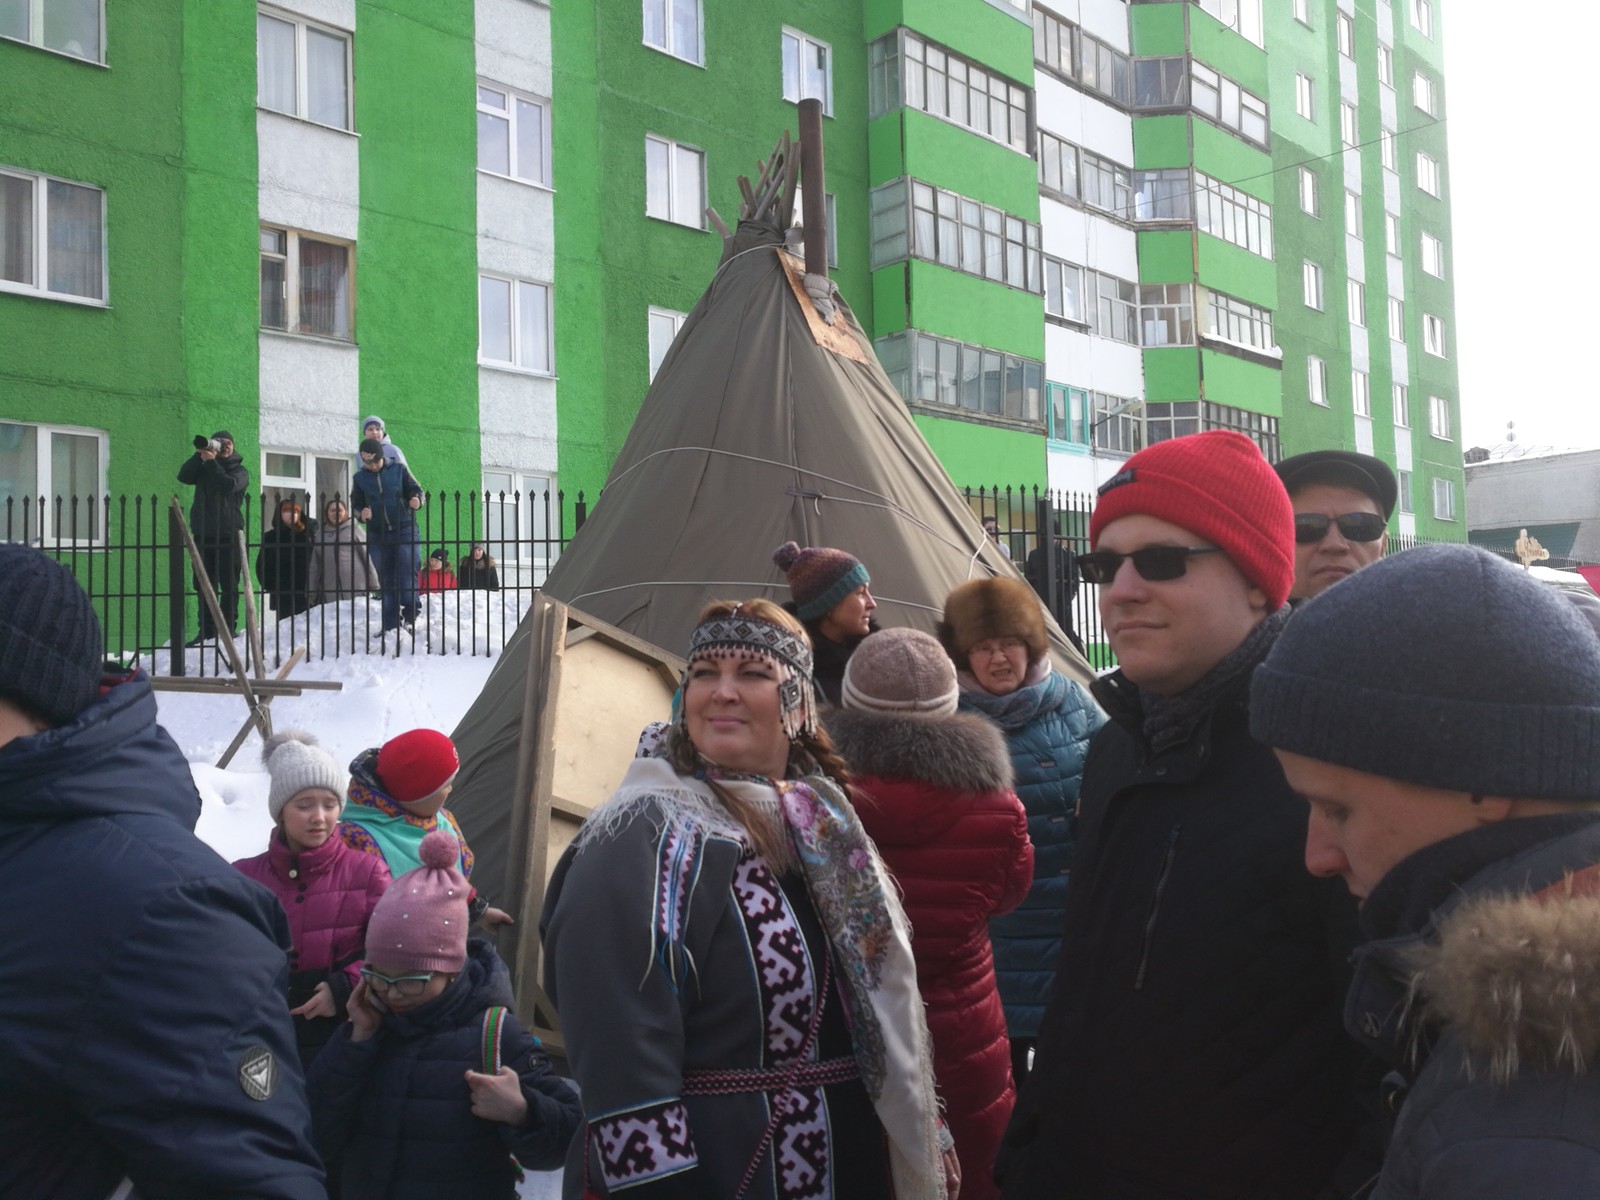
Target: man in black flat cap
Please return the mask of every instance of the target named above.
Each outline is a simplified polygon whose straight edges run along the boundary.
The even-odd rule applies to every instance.
[[[243,528],[242,507],[250,476],[235,448],[233,437],[228,430],[217,430],[206,445],[197,447],[179,469],[177,482],[194,485],[195,491],[190,513],[190,527],[209,580],[216,593],[228,630],[217,631],[209,609],[202,600],[199,606],[199,633],[190,646],[220,634],[231,637],[238,626],[239,584],[241,561],[237,535]],[[201,591],[197,575],[196,592]]]
[[[1295,516],[1295,578],[1290,594],[1291,603],[1303,602],[1385,555],[1387,544],[1387,526],[1396,504],[1398,489],[1395,474],[1388,465],[1376,457],[1351,451],[1321,450],[1296,455],[1279,462],[1275,468],[1290,496]]]

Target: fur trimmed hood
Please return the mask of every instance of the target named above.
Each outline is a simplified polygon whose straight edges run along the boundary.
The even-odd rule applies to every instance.
[[[1016,637],[1027,643],[1030,664],[1045,657],[1049,647],[1042,604],[1032,587],[1022,580],[998,576],[967,582],[957,587],[947,597],[937,634],[959,670],[968,669],[967,653],[974,644],[991,638]]]
[[[992,722],[970,713],[941,716],[886,713],[847,709],[827,712],[824,721],[835,746],[855,775],[916,780],[954,791],[977,792],[1010,791],[1013,786],[1013,769],[1003,734]]]
[[[1492,894],[1465,900],[1441,921],[1436,938],[1407,951],[1412,1000],[1426,1016],[1458,1032],[1469,1051],[1487,1060],[1493,1080],[1504,1083],[1524,1071],[1584,1074],[1600,1057],[1600,867],[1590,867],[1541,892],[1530,894]]]

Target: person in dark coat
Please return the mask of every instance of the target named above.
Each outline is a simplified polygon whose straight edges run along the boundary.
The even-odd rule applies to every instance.
[[[487,553],[485,545],[481,542],[473,542],[469,556],[461,559],[457,573],[460,590],[500,590],[500,582],[495,559]]]
[[[235,448],[232,435],[226,430],[217,430],[210,438],[219,448],[200,447],[179,467],[177,482],[196,488],[189,516],[190,529],[228,628],[226,632],[231,638],[238,626],[239,576],[242,565],[237,535],[243,530],[242,507],[250,476]],[[193,644],[218,635],[209,607],[202,600],[199,605],[199,633]],[[201,591],[196,575],[196,592]]]
[[[1302,869],[1306,814],[1271,753],[1247,729],[1250,674],[1290,619],[1286,602],[1294,570],[1293,513],[1282,485],[1251,440],[1228,430],[1163,441],[1135,455],[1101,489],[1090,527],[1092,551],[1078,560],[1085,579],[1098,585],[1100,614],[1120,667],[1092,687],[1111,719],[1094,738],[1086,763],[1057,973],[1032,1074],[1024,1084],[999,1158],[1004,1197],[1014,1200],[1300,1200],[1351,1193],[1376,1165],[1355,1159],[1360,1054],[1344,1035],[1340,1015],[1348,957],[1359,937],[1352,898]]]
[[[0,1196],[47,1200],[107,1197],[129,1180],[143,1197],[226,1200],[326,1200],[321,1166],[311,1144],[308,1110],[286,1005],[288,933],[282,910],[271,894],[235,871],[191,833],[201,805],[184,755],[158,724],[154,693],[144,673],[103,676],[100,627],[88,599],[67,570],[28,546],[0,545],[0,899],[9,915],[0,937]]]
[[[988,921],[1021,903],[1034,878],[1026,812],[1011,788],[1012,768],[1005,741],[997,726],[977,715],[956,713],[959,691],[954,667],[938,640],[917,629],[889,629],[867,637],[849,661],[842,687],[843,708],[829,712],[825,724],[851,769],[861,820],[901,890],[912,931],[912,950],[933,1044],[934,1070],[961,1168],[960,1200],[991,1200],[999,1194],[992,1177],[996,1151],[1015,1099],[1006,1026],[994,973]]]
[[[1076,845],[1076,812],[1087,746],[1105,718],[1083,689],[1052,668],[1042,606],[1028,585],[1017,579],[997,577],[964,583],[947,596],[939,633],[961,681],[960,708],[991,720],[1005,736],[1034,851],[1033,878],[1026,897],[1015,910],[990,920],[998,983],[1010,1039],[1013,1075],[1019,1082],[1027,1075],[1052,985],[1060,945],[1062,916]]]
[[[422,490],[403,464],[385,460],[383,444],[369,438],[360,445],[362,469],[356,473],[352,486],[352,504],[359,519],[367,526],[369,552],[380,581],[382,604],[382,633],[397,629],[402,622],[413,624],[417,615],[418,540],[414,513],[422,504]]]
[[[255,563],[256,573],[268,601],[278,618],[295,616],[310,607],[310,577],[316,527],[316,521],[306,518],[300,505],[290,497],[279,502],[270,528],[264,533]]]
[[[399,878],[380,901],[369,923],[362,980],[349,1000],[350,1022],[337,1033],[311,1068],[310,1085],[317,1145],[329,1162],[337,1162],[343,1200],[514,1200],[518,1165],[542,1171],[559,1167],[581,1119],[578,1096],[553,1070],[539,1044],[508,1010],[513,1001],[506,969],[487,940],[467,938],[467,882],[456,867],[460,850],[452,836],[438,830],[423,841],[421,867]]]
[[[1054,523],[1056,593],[1051,611],[1061,629],[1076,648],[1082,653],[1084,646],[1074,628],[1073,615],[1073,603],[1079,591],[1080,575],[1075,555],[1068,539],[1062,536],[1060,522],[1057,518]],[[1051,602],[1046,547],[1042,544],[1030,552],[1026,561],[1025,578],[1049,609]]]
[[[844,550],[821,547],[800,547],[791,540],[773,552],[773,561],[785,574],[792,599],[783,606],[801,621],[811,641],[814,659],[814,681],[818,694],[829,704],[838,706],[844,670],[852,652],[868,635],[879,628],[871,615],[877,605],[870,592],[870,576],[864,564]]]
[[[1478,547],[1443,544],[1412,549],[1364,568],[1303,606],[1254,676],[1250,717],[1254,736],[1276,749],[1290,784],[1310,807],[1303,859],[1313,874],[1342,882],[1361,903],[1361,923],[1370,940],[1357,952],[1355,977],[1344,1012],[1350,1035],[1382,1056],[1393,1072],[1385,1082],[1396,1124],[1371,1200],[1581,1200],[1600,1195],[1600,1080],[1591,1067],[1600,1051],[1600,757],[1600,641],[1561,595]]]

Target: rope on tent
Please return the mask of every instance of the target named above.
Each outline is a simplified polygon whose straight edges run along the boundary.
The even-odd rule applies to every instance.
[[[654,588],[672,586],[680,586],[700,588],[752,588],[770,591],[786,586],[782,583],[767,581],[758,582],[727,580],[673,580],[635,581],[610,587],[593,589],[578,594],[562,602],[581,609],[581,601],[589,597],[614,593],[637,588]],[[938,614],[942,614],[942,608],[918,602],[887,596],[878,596],[880,602]]]

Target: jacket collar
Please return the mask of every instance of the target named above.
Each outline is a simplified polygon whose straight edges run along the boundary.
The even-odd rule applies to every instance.
[[[333,833],[321,846],[296,855],[288,846],[281,827],[273,830],[268,846],[269,864],[274,873],[285,879],[304,880],[318,878],[328,873],[344,848],[344,843],[337,833]]]

